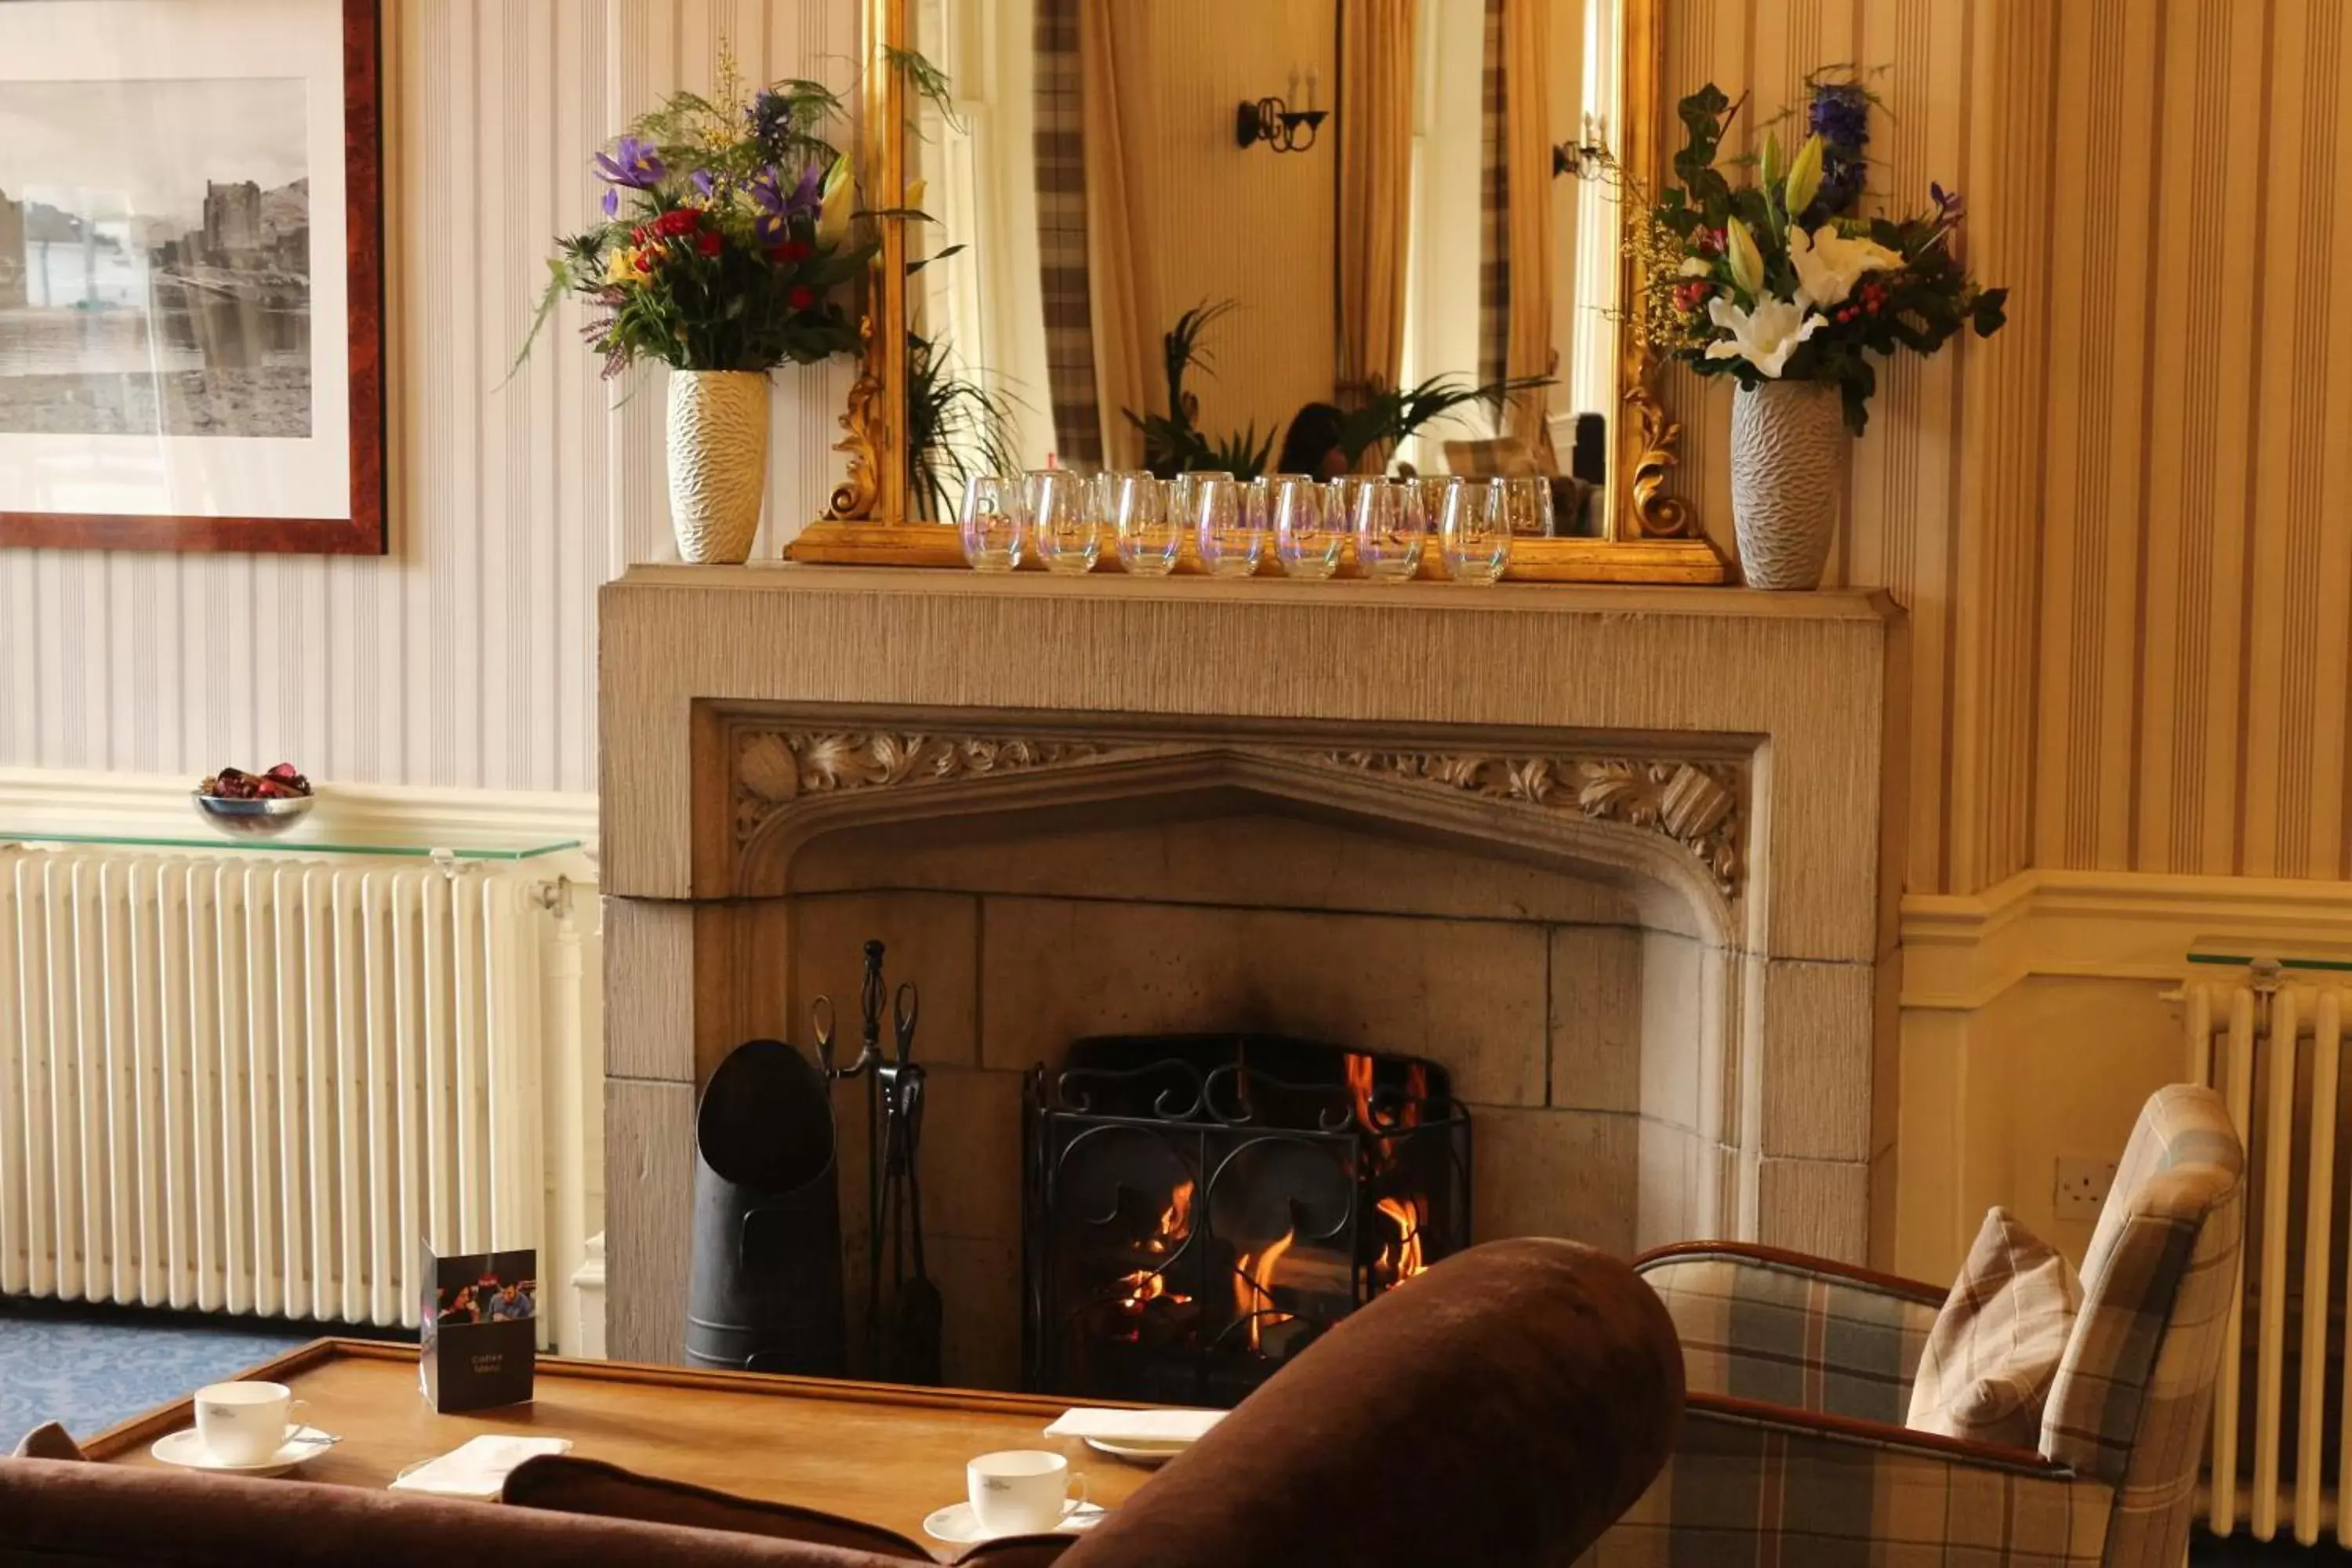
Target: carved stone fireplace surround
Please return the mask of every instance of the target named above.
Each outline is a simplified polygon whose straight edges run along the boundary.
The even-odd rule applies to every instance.
[[[695,1091],[727,1049],[759,1033],[807,1044],[789,948],[803,928],[776,912],[814,887],[842,890],[841,846],[919,844],[1243,812],[1321,823],[1613,890],[1632,924],[1679,934],[1707,955],[1706,996],[1671,999],[1672,1037],[1697,1081],[1694,1125],[1662,1129],[1701,1152],[1660,1178],[1645,1145],[1640,1209],[1621,1232],[1648,1243],[1664,1225],[1860,1259],[1885,1249],[1894,1126],[1894,877],[1900,863],[1902,621],[1879,595],[1647,588],[1018,578],[815,567],[644,567],[605,588],[600,607],[601,781],[607,1000],[608,1342],[614,1355],[659,1362],[681,1358]],[[1098,951],[1078,984],[1116,987],[1120,957]],[[1527,1100],[1545,1105],[1559,1075],[1536,1061]],[[998,1178],[926,1167],[927,1184]],[[1420,1038],[1380,1043],[1443,1057]]]

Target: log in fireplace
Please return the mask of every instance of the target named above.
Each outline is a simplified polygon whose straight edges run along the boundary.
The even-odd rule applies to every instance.
[[[1230,1406],[1342,1318],[1471,1241],[1471,1127],[1443,1068],[1431,1062],[1276,1037],[1223,1035],[1092,1038],[1076,1042],[1059,1070],[1034,1069],[1024,1115],[1024,1372],[1030,1388],[1066,1395]]]

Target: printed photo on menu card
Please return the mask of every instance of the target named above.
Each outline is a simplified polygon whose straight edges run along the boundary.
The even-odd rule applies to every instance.
[[[523,1403],[531,1399],[536,1338],[537,1254],[528,1249],[437,1258],[427,1246],[420,1276],[429,1284],[418,1308],[422,1325],[420,1374],[424,1394],[436,1411],[448,1413]]]

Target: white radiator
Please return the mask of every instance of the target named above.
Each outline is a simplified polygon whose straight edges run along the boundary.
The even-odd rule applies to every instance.
[[[2340,1501],[2352,1494],[2352,1449],[2344,1443],[2352,1384],[2352,1324],[2344,1310],[2345,1259],[2352,1248],[2352,1205],[2347,1203],[2345,1169],[2352,1142],[2341,1103],[2345,989],[2263,963],[2236,982],[2191,981],[2180,989],[2192,1079],[2221,1089],[2247,1149],[2249,1187],[2242,1291],[2232,1307],[2214,1405],[2207,1515],[2218,1536],[2243,1528],[2260,1540],[2272,1540],[2284,1517],[2296,1542],[2313,1545],[2327,1529],[2338,1544],[2352,1545],[2352,1524]]]
[[[419,1242],[446,1253],[522,1246],[541,1248],[542,1335],[563,1339],[564,1283],[587,1228],[576,1207],[580,1173],[550,1171],[549,1145],[576,1160],[584,1063],[579,996],[581,950],[560,885],[467,862],[47,849],[0,845],[0,1292],[385,1325],[419,1322]],[[551,1238],[550,1218],[572,1223],[577,1234]]]

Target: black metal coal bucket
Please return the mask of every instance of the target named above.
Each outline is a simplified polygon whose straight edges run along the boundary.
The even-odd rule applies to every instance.
[[[846,1371],[835,1132],[827,1082],[818,1068],[784,1042],[764,1038],[741,1045],[722,1062],[706,1087],[698,1113],[693,1249],[688,1308],[687,1354],[698,1366],[837,1377]]]

